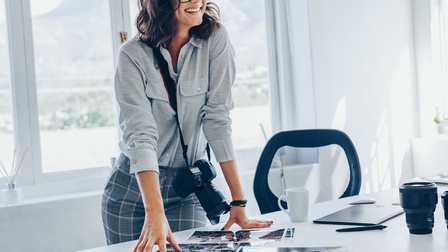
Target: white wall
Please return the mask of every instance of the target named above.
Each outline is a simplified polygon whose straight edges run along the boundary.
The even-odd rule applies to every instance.
[[[9,205],[4,205],[0,198],[0,251],[53,251],[57,252],[70,251],[76,251],[105,245],[106,241],[101,220],[101,197],[106,177],[93,177],[82,181],[83,189],[78,188],[79,180],[20,187],[22,194],[22,200],[19,204]]]
[[[26,200],[25,198],[21,204],[12,206],[0,206],[0,251],[46,251],[65,252],[76,251],[106,245],[106,242],[101,220],[101,191],[86,193],[79,193],[63,196],[65,197],[48,197],[41,200]]]
[[[409,142],[416,132],[416,101],[415,97],[416,81],[414,58],[412,7],[411,0],[360,0],[314,0],[309,2],[310,35],[317,127],[324,128],[328,127],[342,129],[351,137],[357,149],[363,172],[362,191],[375,191],[399,185],[401,179],[405,180],[410,178],[412,168],[409,155]]]

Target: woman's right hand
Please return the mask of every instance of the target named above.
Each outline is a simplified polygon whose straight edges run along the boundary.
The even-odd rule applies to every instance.
[[[168,241],[175,250],[180,252],[181,249],[175,240],[170,228],[168,222],[164,213],[153,213],[146,214],[144,223],[140,237],[135,248],[134,247],[134,252],[141,252],[152,251],[154,245],[159,245],[159,252],[166,252],[166,241]]]
[[[166,252],[166,242],[168,241],[175,251],[182,251],[175,240],[164,212],[164,208],[160,192],[159,179],[159,174],[154,171],[144,171],[137,173],[136,177],[139,184],[145,211],[145,219],[139,239],[135,248],[134,247],[134,252],[152,251],[154,245],[159,245],[159,252]]]

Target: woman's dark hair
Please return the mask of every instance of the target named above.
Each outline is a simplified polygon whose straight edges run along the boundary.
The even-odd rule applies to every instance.
[[[136,24],[138,32],[136,35],[140,40],[152,47],[157,47],[162,46],[167,47],[171,41],[171,37],[173,34],[173,17],[174,11],[170,0],[138,0],[139,12],[136,20]],[[198,26],[192,27],[189,32],[191,36],[196,36],[202,39],[208,39],[214,31],[218,29],[220,25],[220,11],[217,5],[212,2],[207,2],[206,9],[204,14],[202,23]]]

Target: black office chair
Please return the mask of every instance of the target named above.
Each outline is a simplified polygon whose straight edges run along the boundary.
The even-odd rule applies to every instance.
[[[306,129],[304,130],[295,130],[279,132],[270,139],[263,150],[256,169],[254,180],[254,194],[260,209],[261,214],[269,213],[280,210],[277,203],[278,197],[272,193],[269,187],[268,180],[269,170],[273,159],[278,149],[282,147],[287,146],[302,148],[311,148],[322,147],[334,144],[339,145],[344,151],[348,161],[350,173],[350,177],[348,185],[345,191],[340,198],[342,198],[359,194],[361,183],[361,171],[360,164],[356,150],[348,135],[339,130],[333,129]]]

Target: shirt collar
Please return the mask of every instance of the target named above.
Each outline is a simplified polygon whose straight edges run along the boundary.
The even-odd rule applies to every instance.
[[[189,43],[194,46],[198,48],[202,48],[203,41],[204,40],[197,37],[198,36],[192,36],[187,44]],[[168,49],[162,46],[160,49],[162,54],[162,55],[166,56],[163,54],[169,54]],[[157,62],[155,59],[155,64],[157,64]]]
[[[193,36],[190,40],[189,42],[194,46],[198,48],[202,48],[202,46],[203,40],[197,37],[198,36]]]

